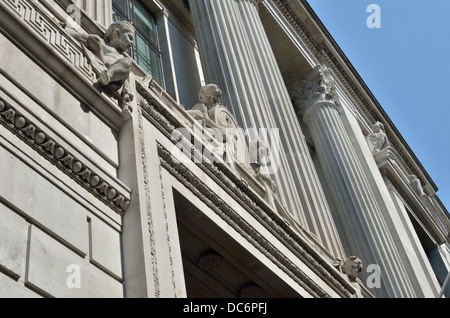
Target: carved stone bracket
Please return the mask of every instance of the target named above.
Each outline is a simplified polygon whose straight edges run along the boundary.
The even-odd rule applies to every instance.
[[[0,123],[17,136],[78,183],[107,205],[122,216],[126,212],[130,202],[128,196],[120,192],[106,181],[99,176],[100,175],[59,144],[47,133],[37,125],[32,122],[25,116],[0,98]]]

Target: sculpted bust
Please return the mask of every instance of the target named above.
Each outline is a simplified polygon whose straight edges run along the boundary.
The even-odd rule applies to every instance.
[[[200,103],[196,104],[192,109],[187,111],[192,117],[197,120],[202,121],[202,125],[207,128],[218,128],[217,124],[213,120],[211,111],[217,106],[221,106],[223,94],[216,84],[209,84],[202,87],[199,93],[199,99]]]
[[[86,54],[98,78],[98,83],[116,98],[118,99],[123,110],[124,116],[129,116],[132,110],[130,104],[134,97],[131,92],[129,82],[129,78],[133,64],[133,60],[125,54],[132,48],[135,32],[135,28],[128,22],[120,21],[110,25],[103,39],[99,36],[94,34],[80,33],[67,29],[67,30],[75,39],[81,43]]]
[[[373,133],[368,136],[367,137],[367,141],[370,148],[372,152],[372,154],[374,154],[388,147],[389,145],[387,136],[384,131],[384,126],[381,122],[377,122],[372,128],[373,129]]]
[[[345,274],[351,279],[355,280],[363,270],[363,265],[362,260],[355,256],[352,256],[343,263],[342,268],[342,272]]]
[[[354,294],[352,298],[362,298],[362,289],[361,291],[362,282],[358,278],[363,269],[363,264],[361,259],[355,256],[351,256],[344,262],[339,258],[335,260],[334,265],[338,270],[348,277],[349,281],[355,289],[356,293]]]

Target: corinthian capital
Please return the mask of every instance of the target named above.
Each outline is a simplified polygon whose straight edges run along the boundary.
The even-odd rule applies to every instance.
[[[337,105],[338,101],[337,93],[335,87],[335,83],[331,76],[330,70],[321,65],[311,71],[304,79],[300,80],[298,86],[290,92],[294,106],[299,114],[304,115],[307,110],[311,107],[325,102]]]

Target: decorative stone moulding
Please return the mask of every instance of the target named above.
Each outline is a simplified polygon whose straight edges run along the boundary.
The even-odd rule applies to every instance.
[[[334,80],[331,77],[329,69],[319,64],[315,69],[311,71],[309,76],[305,79],[300,80],[296,89],[291,91],[293,103],[299,115],[304,115],[311,106],[317,105],[323,103],[338,104],[339,102],[338,95],[336,91]]]
[[[64,88],[72,94],[115,130],[118,131],[129,117],[131,109],[128,104],[120,101],[132,100],[130,94],[118,96],[128,98],[119,100],[97,83],[97,75],[86,49],[70,35],[66,26],[67,18],[63,13],[68,6],[73,4],[73,0],[56,0],[51,2],[41,1],[17,0],[1,0],[0,5],[0,28],[4,31],[4,35],[10,40],[26,51],[30,58],[56,80]],[[82,24],[88,28],[88,32],[95,32],[102,36],[104,31],[82,13]],[[133,74],[139,77],[145,77],[144,71],[137,70],[137,63],[133,63]],[[62,7],[63,11],[57,10],[57,4]]]
[[[206,272],[215,271],[219,270],[222,266],[224,262],[224,258],[220,255],[214,251],[210,251],[210,252],[205,253],[200,259],[197,264],[198,266],[201,270]]]
[[[95,75],[91,67],[88,63],[81,50],[73,43],[67,39],[61,31],[59,26],[53,19],[49,18],[39,5],[33,1],[17,0],[2,0],[3,4],[10,10],[20,19],[35,32],[37,33],[39,37],[46,40],[50,46],[60,54],[75,67],[86,77],[93,80]]]
[[[129,205],[130,201],[127,196],[121,193],[102,178],[92,169],[85,164],[59,144],[55,140],[13,107],[0,98],[0,123],[9,130],[25,142],[35,150],[95,196],[119,214],[123,216]]]
[[[254,283],[250,283],[242,287],[239,293],[239,298],[264,298],[264,293],[263,289]]]

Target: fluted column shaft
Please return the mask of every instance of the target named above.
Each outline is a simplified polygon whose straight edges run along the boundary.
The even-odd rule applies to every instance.
[[[327,86],[327,80],[323,74],[319,74],[303,87],[303,94],[307,97],[302,106],[303,118],[310,131],[316,150],[323,171],[348,241],[350,252],[361,258],[366,266],[370,264],[380,265],[382,278],[382,289],[372,291],[379,296],[388,297],[415,297],[412,285],[407,275],[407,271],[398,251],[375,195],[366,176],[339,114],[339,107],[335,101],[331,85]]]
[[[224,103],[234,114],[238,121],[245,129],[254,128],[279,128],[281,142],[280,161],[280,169],[272,176],[276,182],[283,202],[291,213],[303,226],[316,235],[320,242],[335,256],[344,257],[344,252],[322,188],[286,87],[258,13],[258,0],[190,0],[190,7],[199,44],[200,54],[206,78],[208,82],[217,84],[224,92]]]

